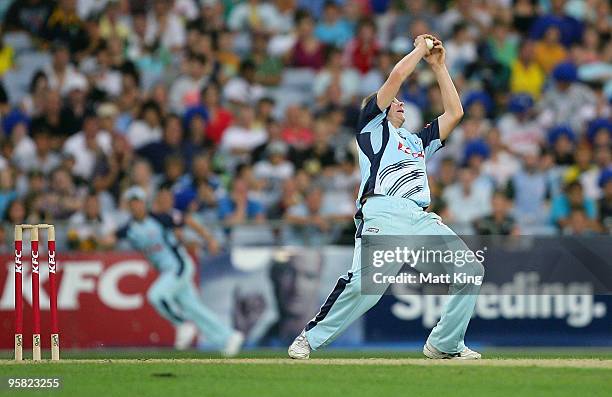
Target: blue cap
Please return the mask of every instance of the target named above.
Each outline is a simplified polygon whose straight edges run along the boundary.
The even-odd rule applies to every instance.
[[[568,83],[576,81],[578,79],[577,70],[576,66],[571,62],[563,62],[556,65],[553,70],[552,75],[555,80],[559,82],[568,82]]]
[[[471,157],[476,156],[480,156],[484,158],[488,158],[490,154],[490,149],[484,140],[478,139],[468,143],[465,148],[464,153],[464,163],[467,164],[471,158]]]
[[[568,126],[564,125],[560,125],[554,127],[548,131],[548,140],[550,144],[555,144],[561,136],[565,136],[573,142],[577,141],[576,140],[576,135],[572,129]]]
[[[522,113],[528,110],[533,107],[534,103],[532,96],[526,93],[517,93],[519,94],[512,95],[509,101],[508,106],[508,111],[515,113]]]
[[[589,123],[587,130],[587,137],[592,143],[596,134],[599,130],[606,130],[609,135],[612,135],[612,122],[608,119],[603,118],[599,118],[594,120]]]
[[[602,188],[608,183],[612,181],[612,166],[609,166],[601,172],[598,183],[601,188]]]
[[[473,91],[468,93],[464,99],[463,106],[465,109],[469,109],[469,107],[476,103],[481,103],[484,107],[487,114],[488,115],[492,113],[494,104],[492,99],[486,92],[482,91]]]
[[[193,118],[198,116],[202,118],[204,121],[208,121],[209,118],[208,113],[204,107],[200,105],[194,106],[190,108],[184,113],[183,118],[183,126],[186,131],[188,130],[190,125]]]
[[[129,188],[126,191],[123,196],[126,200],[130,201],[135,200],[145,201],[147,196],[145,190],[138,186],[133,186]]]
[[[30,124],[30,120],[27,115],[26,115],[19,110],[13,108],[6,116],[2,121],[2,127],[6,135],[11,135],[12,131],[15,126],[21,123],[25,123],[28,128]]]

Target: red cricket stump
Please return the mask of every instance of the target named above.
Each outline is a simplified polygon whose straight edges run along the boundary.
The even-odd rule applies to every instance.
[[[39,231],[41,229],[46,229],[48,234],[48,256],[50,313],[51,323],[51,360],[55,361],[59,360],[59,331],[57,297],[58,292],[57,275],[56,248],[55,229],[53,225],[45,224],[31,225],[24,224],[15,226],[15,357],[15,361],[23,361],[23,334],[24,330],[23,323],[23,266],[22,262],[23,254],[23,233],[26,229],[30,231],[32,272],[31,276],[32,298],[33,328],[33,353],[32,357],[34,361],[41,361],[41,325],[40,302]]]
[[[15,253],[15,264],[14,268],[15,284],[15,360],[19,361],[23,360],[23,303],[22,280],[22,251],[23,229],[21,225],[15,225],[15,239],[14,243]]]
[[[47,230],[48,232],[48,263],[50,292],[50,305],[51,327],[51,360],[59,360],[59,355],[60,351],[59,344],[59,330],[57,304],[57,287],[56,272],[57,268],[56,261],[55,232],[54,226],[50,225]]]
[[[41,339],[40,334],[41,322],[40,317],[39,284],[39,252],[38,241],[39,237],[38,234],[39,230],[37,226],[33,226],[31,229],[31,253],[32,275],[32,299],[33,321],[33,361],[41,361]]]

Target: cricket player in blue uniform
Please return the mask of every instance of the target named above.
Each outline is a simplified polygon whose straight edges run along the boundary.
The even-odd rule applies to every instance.
[[[289,356],[296,359],[308,359],[311,351],[328,345],[354,321],[378,302],[380,295],[361,294],[361,237],[369,234],[415,236],[455,236],[452,230],[443,224],[439,216],[424,210],[431,203],[425,161],[444,145],[445,140],[463,116],[461,101],[445,65],[445,50],[440,40],[430,35],[421,35],[415,39],[414,50],[397,63],[381,88],[363,101],[356,138],[358,145],[362,180],[355,219],[357,228],[353,266],[346,276],[341,277],[319,312],[305,327],[288,349]],[[482,356],[464,345],[464,336],[474,309],[479,289],[477,285],[453,283],[450,288],[451,293],[439,321],[427,339],[422,352],[430,359],[478,359]],[[432,69],[442,94],[444,113],[428,124],[419,133],[411,133],[401,127],[404,122],[404,107],[396,96],[402,84],[421,60],[425,59]],[[466,265],[461,269],[468,275],[483,277],[484,269],[478,261]],[[427,39],[432,40],[434,48],[428,49]],[[466,246],[457,238],[461,245]]]
[[[205,337],[219,348],[224,355],[231,356],[238,354],[244,340],[243,334],[223,324],[216,315],[204,306],[193,281],[195,267],[192,259],[176,236],[177,228],[183,225],[180,217],[164,213],[154,214],[148,212],[146,204],[146,193],[140,187],[131,187],[125,194],[132,218],[129,223],[118,231],[111,242],[121,239],[127,239],[134,248],[142,252],[160,274],[147,293],[148,300],[160,314],[178,328],[186,322],[193,322]]]

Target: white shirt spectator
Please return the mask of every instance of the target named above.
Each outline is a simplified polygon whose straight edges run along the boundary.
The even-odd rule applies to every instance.
[[[136,120],[131,123],[127,133],[127,137],[133,149],[136,150],[150,143],[156,142],[162,139],[162,128],[158,126],[156,127],[151,127],[145,122],[141,120]]]
[[[169,49],[185,46],[186,41],[186,32],[181,20],[176,14],[170,13],[167,17],[167,22],[163,32],[159,32],[160,28],[158,21],[153,12],[150,12],[147,16],[147,29],[145,35],[145,40],[148,45],[150,45],[154,43],[159,36],[161,40],[161,45]]]
[[[81,176],[85,179],[89,179],[92,175],[94,168],[98,151],[87,146],[86,142],[85,133],[82,131],[67,139],[63,147],[63,152],[67,153],[74,157],[75,163],[72,172],[75,175]],[[99,131],[96,135],[95,139],[96,139],[97,148],[107,155],[111,153],[112,147],[112,137],[107,131]]]
[[[348,104],[358,92],[361,83],[360,76],[356,70],[352,68],[347,68],[342,71],[340,76],[341,100],[343,104]],[[327,70],[323,69],[315,77],[313,88],[313,92],[317,98],[318,97],[325,94],[326,91],[335,78],[335,76]]]
[[[475,61],[477,57],[477,48],[475,42],[471,41],[467,41],[462,43],[458,43],[453,40],[449,40],[445,45],[446,51],[446,62],[452,75],[454,75],[461,72],[466,65]]]
[[[235,6],[230,13],[228,20],[228,26],[231,30],[238,31],[248,30],[251,24],[250,20],[252,15],[256,15],[259,20],[260,27],[268,31],[278,31],[281,27],[281,18],[276,8],[272,4],[262,2],[256,5],[254,11],[250,2],[245,2]]]
[[[233,150],[239,150],[250,151],[266,142],[267,138],[267,132],[261,128],[253,128],[249,129],[236,125],[227,128],[223,136],[220,147],[223,151],[230,152]]]
[[[498,122],[498,128],[500,132],[502,141],[506,147],[514,153],[519,155],[526,152],[532,152],[538,149],[540,144],[544,138],[544,129],[534,120],[529,120],[521,121],[513,114],[509,113],[502,116]]]
[[[498,188],[504,188],[511,176],[518,172],[521,166],[520,161],[513,155],[506,151],[501,151],[485,161],[482,166],[483,174],[490,177]]]
[[[223,95],[227,101],[255,103],[265,95],[265,88],[258,84],[251,84],[244,78],[237,76],[228,81],[223,90]]]
[[[86,90],[88,86],[87,81],[84,75],[77,71],[75,67],[70,64],[66,66],[63,80],[60,87],[60,80],[55,70],[49,65],[44,68],[44,72],[48,79],[48,83],[50,88],[59,90],[61,95],[64,96],[68,94],[71,90],[76,89]]]
[[[473,221],[482,217],[490,214],[491,210],[491,200],[492,192],[490,188],[484,184],[475,181],[467,193],[465,192],[461,183],[459,182],[449,186],[444,190],[443,197],[446,202],[454,224],[461,228],[469,227]]]
[[[209,81],[208,76],[198,79],[194,79],[193,77],[186,75],[181,75],[172,85],[169,93],[170,109],[178,114],[183,114],[187,108],[198,104],[201,88]]]

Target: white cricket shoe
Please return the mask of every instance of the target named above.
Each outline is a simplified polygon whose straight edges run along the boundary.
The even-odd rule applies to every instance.
[[[305,334],[305,331],[303,330],[300,335],[296,337],[292,344],[288,347],[288,354],[291,358],[296,359],[303,359],[301,360],[309,359],[310,351],[311,353],[311,348]]]
[[[464,360],[472,360],[481,359],[481,354],[466,347],[464,350],[458,353],[448,353],[442,352],[435,348],[427,341],[423,348],[423,354],[427,357],[431,359],[441,359]]]
[[[222,355],[226,357],[233,357],[237,355],[240,351],[245,340],[245,337],[243,333],[238,331],[234,331],[234,332],[228,339],[225,346],[221,351]]]
[[[180,350],[185,350],[189,348],[198,334],[198,329],[193,323],[189,322],[185,322],[175,327],[175,340],[174,345],[175,349]]]

